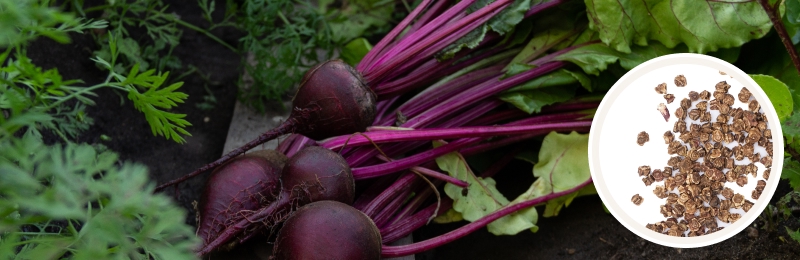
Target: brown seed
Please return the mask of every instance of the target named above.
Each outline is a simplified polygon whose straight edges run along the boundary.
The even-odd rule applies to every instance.
[[[683,215],[685,211],[685,207],[683,205],[679,204],[674,204],[672,208],[672,212],[674,216],[681,216]]]
[[[639,194],[635,194],[632,198],[631,200],[635,205],[640,206],[643,201],[643,196],[642,198]]]
[[[673,94],[666,94],[663,96],[667,103],[667,104],[671,104],[674,100],[675,98]]]
[[[711,116],[710,112],[703,112],[700,117],[700,122],[710,122],[711,120]]]
[[[766,181],[762,180],[758,180],[757,184],[756,185],[755,190],[762,192],[764,190],[766,183]]]
[[[657,109],[663,117],[664,118],[666,122],[668,122],[670,115],[668,109],[664,103],[660,103],[657,108]]]
[[[655,181],[658,182],[663,181],[664,177],[665,177],[660,169],[655,169],[654,171],[653,169],[652,175]]]
[[[721,200],[719,206],[721,210],[729,210],[731,208],[732,204],[730,200]]]
[[[746,175],[742,175],[738,177],[736,181],[737,185],[740,185],[738,186],[742,187],[748,183],[748,177]]]
[[[750,111],[754,112],[758,112],[760,108],[760,106],[756,100],[751,100],[749,103],[748,107]]]
[[[706,101],[702,101],[700,102],[699,102],[694,106],[698,109],[702,111],[706,111],[707,110],[708,102]]]
[[[731,223],[735,222],[741,218],[741,215],[737,213],[733,213],[728,216],[729,223]]]
[[[687,84],[687,80],[685,76],[683,75],[679,75],[675,77],[674,82],[676,86],[681,87],[685,87]]]
[[[711,218],[708,218],[703,222],[703,226],[709,229],[715,229],[719,226],[717,226],[717,222],[713,219]]]
[[[763,174],[763,178],[766,180],[768,180],[770,175],[771,170],[770,168],[766,168],[768,169],[764,170]],[[763,158],[762,159],[763,161]]]
[[[756,201],[759,198],[762,192],[757,190],[753,190],[751,194],[751,198],[755,199]]]
[[[654,179],[652,176],[653,175],[649,175],[643,178],[642,179],[642,180],[646,186],[649,186],[656,181]]]
[[[665,144],[669,144],[674,140],[674,136],[672,132],[668,131],[666,131],[663,136],[665,143]]]
[[[666,94],[667,92],[667,84],[665,83],[661,83],[655,87],[655,91],[659,94]]]
[[[699,98],[699,93],[695,91],[690,91],[688,95],[692,102],[693,101],[697,101]]]
[[[725,114],[719,114],[716,119],[716,122],[725,123],[727,123],[729,120],[729,116]]]
[[[730,212],[726,210],[722,210],[718,212],[717,218],[721,221],[726,223],[730,223],[729,217],[730,213]]]
[[[730,112],[731,108],[730,106],[723,104],[722,103],[719,107],[720,114],[721,113],[726,114]]]
[[[769,141],[765,147],[766,150],[769,155],[769,156],[773,156],[773,144],[770,140],[770,143]]]
[[[763,135],[763,137],[768,138],[772,138],[771,130],[769,129],[764,129],[763,132],[764,130]],[[759,125],[760,127],[760,122]]]
[[[720,200],[718,196],[711,196],[710,200],[709,201],[709,206],[713,207],[714,208],[719,208],[720,206]]]
[[[671,214],[671,206],[667,205],[661,205],[660,208],[660,213],[661,213],[663,217],[669,217]]]
[[[732,199],[734,195],[733,190],[727,187],[725,188],[724,188],[720,194],[727,200],[728,200]]]
[[[650,174],[651,170],[650,166],[644,165],[646,166],[640,166],[638,169],[639,176],[646,176]]]
[[[703,100],[709,100],[711,95],[709,91],[705,90],[703,91],[699,94],[699,98]]]
[[[678,195],[675,193],[669,193],[667,197],[667,203],[670,204],[676,204],[678,201]]]
[[[736,193],[731,200],[733,204],[733,208],[740,208],[744,203],[745,199],[743,195],[738,193]]]
[[[680,107],[688,111],[690,109],[691,105],[691,100],[687,98],[685,98],[681,100]]]
[[[763,156],[765,157],[761,157],[761,164],[763,164],[765,168],[766,167],[772,167],[772,156]],[[767,177],[763,178],[766,179],[766,178]]]
[[[730,94],[725,94],[723,98],[722,103],[730,107],[731,106],[733,106],[735,102],[735,98]]]
[[[639,146],[643,146],[644,144],[645,143],[649,141],[649,134],[644,131],[641,131],[637,136],[637,143]]]
[[[665,188],[665,186],[659,185],[657,185],[654,190],[653,192],[659,199],[663,199],[667,197],[667,191]]]
[[[727,92],[730,87],[730,85],[725,81],[721,81],[715,85],[715,89],[718,91]]]
[[[751,92],[746,88],[743,87],[739,94],[738,95],[739,101],[744,103],[748,102],[751,96]]]
[[[745,201],[745,202],[742,207],[742,208],[745,212],[749,212],[749,211],[752,207],[754,204],[754,203],[748,200],[749,201]]]
[[[695,120],[699,119],[702,113],[702,112],[696,109],[691,109],[688,114],[688,115],[690,119]]]

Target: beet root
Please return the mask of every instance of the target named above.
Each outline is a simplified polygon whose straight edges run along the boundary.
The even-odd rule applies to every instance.
[[[305,74],[292,103],[294,109],[289,118],[297,118],[299,122],[296,132],[300,133],[310,138],[318,140],[334,136],[350,134],[363,131],[372,124],[376,114],[376,95],[367,85],[359,72],[352,67],[340,60],[330,60],[314,67]]]
[[[342,156],[330,150],[315,145],[301,150],[291,157],[284,166],[281,175],[281,191],[276,200],[266,207],[257,210],[249,214],[245,218],[225,228],[216,239],[207,243],[198,251],[198,255],[204,255],[224,245],[246,231],[250,231],[260,228],[268,228],[282,221],[289,216],[293,209],[315,201],[329,200],[352,204],[355,196],[355,186],[350,167]]]
[[[309,260],[322,259],[341,259],[364,260],[381,259],[381,236],[379,230],[369,217],[349,205],[333,201],[318,201],[301,207],[286,220],[277,237],[273,251],[273,259],[279,260],[290,259],[305,259]]]
[[[284,167],[282,175],[282,195],[280,196],[291,198],[301,205],[320,200],[332,200],[352,204],[355,196],[355,186],[351,170],[345,159],[340,155],[330,150],[316,146],[312,146],[303,149],[292,157],[289,160]]]
[[[241,212],[257,210],[272,201],[278,193],[280,188],[280,166],[263,157],[255,155],[247,155],[236,158],[230,162],[216,169],[208,181],[200,202],[200,219],[197,234],[206,244],[216,238],[228,225],[237,222],[237,218],[241,220]]]

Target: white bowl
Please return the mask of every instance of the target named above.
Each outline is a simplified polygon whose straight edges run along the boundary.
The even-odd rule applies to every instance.
[[[589,139],[589,158],[591,173],[597,192],[611,214],[627,228],[644,239],[661,245],[682,248],[693,248],[714,244],[729,238],[743,230],[755,220],[766,207],[774,193],[780,178],[784,155],[782,133],[775,109],[762,89],[745,73],[731,64],[713,57],[699,54],[673,54],[652,59],[634,68],[617,81],[601,102],[592,124]],[[726,182],[724,187],[729,187],[756,204],[746,213],[740,209],[731,209],[732,213],[744,214],[739,220],[731,224],[720,222],[717,218],[718,225],[725,228],[714,233],[695,237],[673,237],[646,229],[645,224],[666,220],[659,212],[666,199],[658,199],[653,192],[657,185],[664,185],[664,181],[645,186],[637,172],[639,166],[648,165],[653,169],[664,169],[670,156],[663,138],[665,131],[671,131],[678,117],[674,114],[682,99],[688,97],[689,92],[707,90],[713,94],[715,84],[723,80],[732,85],[728,92],[736,98],[734,107],[748,107],[738,100],[738,92],[745,86],[762,107],[762,111],[768,118],[768,127],[772,133],[774,159],[770,176],[761,197],[755,201],[750,197],[757,181],[763,179],[762,174],[765,168],[760,162],[755,164],[759,167],[757,178],[748,177],[748,183],[743,187]],[[675,95],[675,101],[668,105],[662,95],[653,90],[659,83],[667,83],[667,93]],[[666,103],[671,115],[668,123],[656,109],[659,103]],[[636,144],[637,133],[647,131],[650,140],[642,146]],[[674,78],[680,74],[685,75],[688,83],[686,87],[675,87]],[[635,193],[644,198],[643,203],[637,207],[630,200]],[[716,121],[719,111],[711,109],[712,121]],[[764,148],[756,146],[762,157],[767,154]],[[736,164],[746,164],[750,161],[746,158]],[[692,108],[698,102],[692,102]],[[676,140],[680,134],[674,134]]]

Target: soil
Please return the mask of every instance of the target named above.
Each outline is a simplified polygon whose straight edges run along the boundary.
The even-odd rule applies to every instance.
[[[786,228],[797,230],[800,226],[797,216],[778,221],[775,230],[764,230],[765,219],[757,220],[756,225],[725,241],[708,247],[692,249],[677,249],[662,246],[643,240],[625,228],[609,214],[604,212],[600,199],[596,195],[577,199],[556,217],[540,219],[538,233],[524,232],[515,236],[494,236],[484,229],[442,247],[417,255],[417,259],[664,259],[800,259],[800,246],[787,235]],[[222,152],[235,103],[241,56],[202,35],[191,30],[185,30],[179,46],[174,52],[187,68],[191,64],[210,76],[210,81],[205,81],[196,73],[185,78],[182,90],[190,97],[173,112],[187,113],[187,120],[193,124],[186,129],[193,135],[182,145],[153,134],[141,113],[117,93],[110,91],[99,91],[96,105],[88,108],[88,115],[94,119],[94,125],[79,137],[78,142],[100,143],[117,152],[122,160],[137,162],[148,166],[153,180],[162,183],[182,175],[218,158]],[[28,53],[35,63],[45,68],[57,68],[65,79],[83,79],[88,85],[103,81],[106,73],[100,70],[89,59],[93,50],[97,49],[91,34],[72,34],[72,43],[64,45],[45,39],[39,39],[30,45]],[[195,225],[193,204],[208,176],[202,176],[191,180],[168,192],[188,211],[187,223]],[[532,180],[529,164],[518,162],[510,165],[507,172],[497,176],[498,184],[511,183],[516,184],[498,189],[522,192]],[[237,259],[263,258],[265,239],[248,242],[232,252],[216,254],[214,258]],[[185,21],[202,27],[206,25],[196,4],[183,4],[179,1],[171,1],[169,12],[175,12]],[[420,241],[454,229],[464,223],[432,224],[414,233],[414,241]],[[229,28],[220,28],[211,32],[235,47],[241,33]],[[196,107],[207,93],[205,84],[217,100],[213,110],[201,110]],[[776,199],[789,191],[788,185],[782,182]],[[216,10],[224,10],[224,1],[218,1]],[[110,141],[101,141],[101,134],[111,137]],[[257,252],[252,248],[263,248]]]

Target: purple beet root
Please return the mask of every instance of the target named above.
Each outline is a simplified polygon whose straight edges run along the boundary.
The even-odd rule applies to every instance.
[[[331,200],[348,204],[352,204],[355,194],[355,186],[350,167],[342,156],[330,150],[316,146],[311,146],[303,149],[290,158],[284,166],[281,176],[281,190],[275,201],[263,208],[257,210],[248,215],[246,219],[241,220],[226,227],[217,238],[211,241],[198,251],[198,255],[203,255],[219,248],[244,232],[262,228],[268,228],[274,224],[283,221],[296,208],[315,201]]]
[[[332,60],[320,64],[312,68],[304,75],[299,88],[292,102],[293,110],[289,118],[297,118],[299,121],[296,132],[317,140],[329,137],[365,131],[367,127],[372,124],[376,114],[376,96],[364,81],[359,72],[352,67],[340,60]]]
[[[280,166],[263,157],[255,155],[248,155],[235,158],[230,162],[216,169],[208,181],[200,202],[200,219],[197,234],[203,240],[205,244],[218,237],[220,233],[229,225],[241,219],[242,212],[256,210],[273,201],[280,189]]]
[[[346,204],[334,201],[318,201],[306,205],[300,208],[286,220],[277,237],[273,251],[272,259],[279,260],[298,259],[311,260],[322,259],[363,260],[381,259],[381,236],[378,229],[371,219],[361,212]]]
[[[259,145],[285,134],[292,133],[299,133],[314,139],[319,139],[358,132],[364,132],[373,121],[376,113],[376,95],[366,84],[358,71],[340,60],[331,60],[315,66],[305,74],[292,103],[292,111],[286,121],[279,126],[264,133],[255,139],[223,156],[219,159],[200,168],[182,177],[158,186],[155,191],[160,191],[167,187],[177,184],[201,173],[214,168]]]

